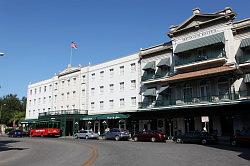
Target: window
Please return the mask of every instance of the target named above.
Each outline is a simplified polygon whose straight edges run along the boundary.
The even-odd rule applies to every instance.
[[[35,95],[37,91],[37,90],[36,88],[35,91]]]
[[[70,95],[69,91],[68,93],[67,91],[66,98],[67,99],[69,99]]]
[[[136,97],[131,97],[131,104],[132,106],[136,106]]]
[[[73,91],[73,97],[76,97],[76,91]]]
[[[49,101],[51,101],[51,96],[49,96]]]
[[[50,110],[50,108],[48,108],[48,113]]]
[[[135,72],[136,71],[136,67],[135,63],[132,63],[131,66],[131,72]]]
[[[30,90],[30,95],[32,95],[32,90]]]
[[[53,96],[55,97],[54,100],[56,103],[57,101],[57,95]]]
[[[70,79],[68,79],[67,82],[68,82],[68,86],[70,86]]]
[[[86,78],[86,76],[84,74],[82,77],[82,83],[84,83]]]
[[[136,80],[131,80],[131,89],[136,89]]]
[[[95,80],[95,73],[93,73],[91,74],[92,80]]]
[[[124,82],[120,82],[120,91],[124,91]]]
[[[41,100],[41,98],[38,99],[38,104],[40,104]]]
[[[64,100],[64,93],[61,94],[62,100]]]
[[[91,95],[94,96],[95,88],[91,88]]]
[[[55,90],[59,89],[58,88],[58,83],[55,83]]]
[[[113,77],[114,73],[114,69],[112,69],[114,68],[110,69],[110,77]]]
[[[121,98],[120,101],[120,107],[124,107],[125,103],[124,98]]]
[[[29,100],[29,104],[31,107],[32,102],[33,101]]]
[[[104,75],[104,71],[101,71],[100,74],[100,79],[103,79]]]
[[[39,87],[39,93],[41,93],[41,87]]]
[[[120,75],[124,75],[124,66],[120,66]]]
[[[109,87],[110,85],[110,93],[113,93],[114,89],[114,84],[110,84]]]
[[[76,78],[74,76],[73,81],[74,85],[76,82]]]
[[[46,97],[43,98],[43,103],[47,102],[46,101]]]
[[[34,104],[32,105],[36,105],[36,99],[34,99]]]
[[[111,109],[114,107],[114,100],[109,100],[109,105]]]
[[[100,101],[100,110],[103,110],[104,106],[104,101]]]
[[[52,88],[52,84],[49,85],[49,89],[51,92]]]
[[[104,86],[100,86],[100,94],[103,94],[104,92]]]
[[[61,84],[63,88],[65,81],[62,81]]]
[[[96,103],[92,102],[91,103],[91,108],[93,111],[94,108],[94,104]]]
[[[82,92],[82,96],[85,96],[85,89],[83,89]]]
[[[47,88],[48,87],[44,86],[44,92],[46,92]]]

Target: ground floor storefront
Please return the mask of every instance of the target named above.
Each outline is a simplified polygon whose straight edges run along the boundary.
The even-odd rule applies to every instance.
[[[130,131],[133,133],[144,130],[160,130],[166,133],[169,138],[173,136],[191,131],[201,131],[205,130],[210,133],[216,134],[219,136],[230,136],[239,130],[250,129],[250,113],[249,109],[250,107],[250,103],[246,103],[242,104],[222,105],[215,106],[211,106],[191,108],[168,109],[145,111],[134,113],[130,118],[131,126]]]

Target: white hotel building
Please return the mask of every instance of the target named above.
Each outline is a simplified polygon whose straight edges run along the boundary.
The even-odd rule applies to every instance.
[[[49,122],[52,116],[61,117],[58,119],[52,118],[54,121],[62,124],[62,115],[68,116],[64,122],[66,124],[64,128],[66,129],[65,134],[69,135],[73,133],[72,129],[75,123],[79,125],[75,128],[92,128],[96,131],[100,132],[101,128],[101,120],[110,119],[119,119],[121,125],[122,119],[127,119],[126,115],[117,113],[135,112],[138,107],[140,82],[138,62],[139,58],[138,54],[134,54],[103,63],[91,66],[91,65],[84,67],[73,67],[69,66],[63,71],[51,78],[37,83],[31,84],[28,86],[27,99],[26,119],[35,119],[42,118],[42,121]],[[109,125],[118,127],[116,121]],[[98,121],[98,115],[102,115]],[[93,120],[93,124],[90,124],[90,120]],[[69,116],[75,116],[72,118]],[[108,123],[106,120],[104,123]]]

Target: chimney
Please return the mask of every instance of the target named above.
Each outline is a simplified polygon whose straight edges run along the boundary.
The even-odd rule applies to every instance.
[[[225,13],[228,14],[232,12],[232,9],[230,7],[226,7],[225,9]]]
[[[196,8],[191,11],[193,11],[193,15],[200,14],[200,9],[198,8]]]

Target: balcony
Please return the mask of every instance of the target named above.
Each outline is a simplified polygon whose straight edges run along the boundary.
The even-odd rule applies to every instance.
[[[42,116],[58,115],[67,115],[65,114],[69,115],[72,114],[70,115],[79,114],[87,114],[88,112],[87,110],[83,110],[74,109],[70,110],[65,110],[51,111],[47,112],[39,113],[39,117]]]
[[[190,53],[190,55],[184,55],[178,56],[177,54],[177,58],[175,61],[175,65],[176,65],[175,69],[180,70],[193,70],[194,67],[200,69],[204,68],[221,66],[226,63],[226,52],[222,49],[218,50],[214,50],[213,54],[209,52],[205,54],[199,56],[194,54]]]
[[[250,91],[239,91],[241,92],[230,93],[228,92],[223,94],[217,95],[212,95],[200,97],[186,96],[182,98],[178,98],[166,100],[156,100],[152,102],[140,102],[139,104],[139,108],[142,109],[150,109],[155,110],[153,109],[170,108],[178,108],[193,107],[197,107],[211,105],[216,105],[231,104],[246,101],[246,100],[250,101]]]

